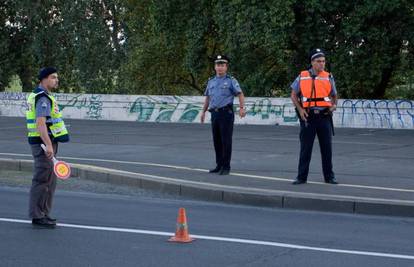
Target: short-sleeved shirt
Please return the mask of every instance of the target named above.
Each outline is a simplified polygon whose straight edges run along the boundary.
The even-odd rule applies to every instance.
[[[298,97],[300,97],[300,75],[297,75],[299,76],[295,79],[291,85],[291,89],[295,92]],[[330,73],[329,80],[331,84],[331,91],[330,96],[332,96],[332,97],[337,95],[337,93],[335,81],[332,75]],[[319,107],[311,107],[311,109],[323,109],[325,108]],[[312,76],[314,73],[313,69],[308,69]]]
[[[40,95],[35,101],[36,117],[37,118],[42,117],[46,117],[46,123],[49,124],[52,122],[51,119],[51,101],[48,97],[44,95]],[[46,94],[48,94],[46,90],[45,90],[39,86],[40,87],[36,88],[35,92],[38,93],[43,91]]]
[[[45,96],[40,96],[36,103],[36,118],[43,117],[50,117],[51,113],[51,103],[49,98]]]
[[[204,95],[209,97],[209,108],[221,108],[233,104],[234,96],[239,95],[242,91],[238,82],[235,78],[227,74],[223,76],[216,76],[210,79],[208,82]]]

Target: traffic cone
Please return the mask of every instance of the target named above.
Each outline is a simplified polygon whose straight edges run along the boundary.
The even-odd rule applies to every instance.
[[[178,213],[176,229],[175,236],[171,237],[168,241],[172,242],[187,243],[191,242],[195,239],[189,236],[188,227],[186,216],[186,213],[184,208],[180,208]]]

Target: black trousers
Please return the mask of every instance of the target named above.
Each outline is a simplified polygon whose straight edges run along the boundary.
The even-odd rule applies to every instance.
[[[332,127],[330,119],[328,115],[310,113],[306,123],[300,119],[300,155],[297,180],[301,180],[306,181],[308,176],[314,140],[316,135],[318,136],[322,161],[322,168],[325,181],[335,178],[334,175],[332,161]]]
[[[211,116],[212,132],[214,144],[216,158],[216,162],[217,166],[226,169],[230,169],[230,165],[232,150],[232,140],[234,120],[234,113],[232,108],[228,108],[216,111],[215,110],[211,111]]]

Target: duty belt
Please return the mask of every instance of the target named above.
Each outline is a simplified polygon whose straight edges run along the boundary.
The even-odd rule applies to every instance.
[[[310,114],[321,115],[328,115],[329,113],[328,109],[318,110],[320,109],[310,109],[309,112]]]
[[[216,112],[223,111],[232,110],[232,106],[223,106],[225,107],[217,108],[211,108],[207,111],[212,112]]]

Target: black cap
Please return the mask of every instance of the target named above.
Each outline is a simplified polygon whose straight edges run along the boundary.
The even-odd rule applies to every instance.
[[[40,81],[46,78],[50,75],[54,73],[57,73],[57,69],[53,67],[44,67],[46,68],[42,68],[39,73],[38,76],[39,81]]]
[[[310,61],[312,61],[317,58],[321,57],[325,57],[325,53],[322,49],[318,48],[314,49],[313,49],[310,54]]]
[[[229,61],[230,61],[228,57],[224,55],[217,55],[216,57],[215,55],[214,62],[215,63],[229,63]]]

